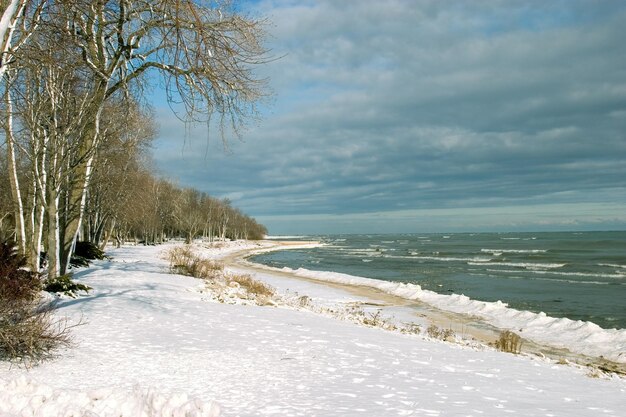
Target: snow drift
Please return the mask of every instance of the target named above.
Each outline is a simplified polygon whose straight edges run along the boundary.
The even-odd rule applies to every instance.
[[[34,416],[42,417],[79,416],[150,417],[162,416],[181,417],[217,417],[221,414],[219,407],[214,403],[205,403],[197,399],[190,398],[184,394],[176,394],[168,395],[160,393],[153,389],[143,389],[137,386],[129,392],[112,389],[103,389],[88,391],[74,391],[54,389],[49,386],[36,383],[24,377],[11,381],[4,381],[0,379],[0,415],[14,415],[15,410],[22,410],[16,415],[21,417]]]

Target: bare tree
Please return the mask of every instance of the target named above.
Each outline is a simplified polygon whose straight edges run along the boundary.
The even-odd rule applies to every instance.
[[[0,9],[2,13],[0,17],[0,82],[2,81],[5,74],[14,58],[14,55],[19,49],[28,39],[38,26],[41,14],[47,3],[47,0],[0,0]]]
[[[37,201],[32,206],[45,205],[48,222],[47,241],[50,257],[56,258],[48,265],[50,274],[64,273],[81,226],[98,149],[105,136],[102,131],[102,114],[108,101],[139,94],[148,73],[160,74],[173,107],[179,110],[178,115],[188,120],[198,120],[217,114],[221,129],[231,126],[236,134],[246,117],[254,114],[254,104],[262,96],[263,82],[253,75],[253,66],[264,61],[266,52],[262,46],[262,22],[235,14],[227,2],[188,0],[67,0],[55,2],[42,2],[36,19],[39,25],[37,43],[31,48],[53,60],[39,58],[37,54],[10,54],[18,62],[16,79],[34,78],[42,71],[36,66],[43,61],[46,72],[40,75],[44,83],[37,89],[39,109],[46,108],[47,114],[23,112],[30,118],[31,146],[24,146],[33,162],[31,179],[41,182],[33,185]],[[12,135],[13,100],[6,94],[7,136]],[[26,197],[18,195],[21,188],[15,181],[11,186],[16,203],[22,202]],[[28,222],[24,218],[19,235],[36,235],[36,227],[26,230]],[[71,110],[79,111],[59,124],[59,114],[64,116]],[[11,14],[8,8],[4,10],[14,23],[20,14]],[[59,65],[72,70],[70,74],[53,65],[55,58]],[[28,3],[10,1],[9,5],[17,7]],[[15,168],[16,162],[14,157],[10,165]],[[28,245],[24,238],[23,250]],[[44,175],[47,182],[39,180]]]
[[[261,22],[245,18],[232,12],[227,3],[218,1],[170,0],[151,1],[147,0],[87,1],[83,0],[64,3],[65,21],[69,23],[64,28],[82,53],[83,59],[93,78],[93,107],[89,113],[90,125],[81,141],[82,163],[75,168],[76,185],[70,193],[69,203],[77,209],[77,213],[66,226],[63,256],[68,257],[79,228],[93,162],[93,150],[98,146],[101,110],[104,102],[119,91],[129,92],[145,73],[152,70],[162,74],[170,101],[183,103],[184,115],[190,119],[218,113],[222,126],[229,124],[236,132],[243,120],[253,112],[254,103],[261,97],[262,82],[253,76],[252,66],[263,62],[265,51],[261,44]]]
[[[86,220],[83,225],[83,238],[104,249],[113,232],[120,216],[136,191],[132,186],[134,177],[141,168],[149,145],[156,134],[156,128],[151,113],[141,108],[138,103],[128,100],[123,100],[110,103],[104,108],[101,132],[103,138],[96,152],[93,178],[90,183],[85,216]]]
[[[2,94],[5,113],[2,118],[1,124],[5,134],[5,139],[7,159],[7,169],[9,176],[15,228],[15,237],[21,252],[26,254],[27,248],[27,240],[24,207],[22,203],[22,194],[17,171],[17,158],[15,146],[13,114],[13,102],[8,87],[13,77],[8,72],[15,60],[15,55],[18,51],[28,40],[35,31],[39,24],[42,12],[47,4],[47,0],[0,0],[0,7],[1,12],[0,21],[0,85],[3,90]]]

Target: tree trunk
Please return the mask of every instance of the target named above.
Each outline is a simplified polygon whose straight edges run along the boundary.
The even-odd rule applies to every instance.
[[[98,107],[87,113],[85,117],[93,117],[93,119],[86,128],[83,141],[78,151],[78,164],[72,169],[73,177],[69,185],[67,205],[66,206],[66,221],[63,228],[63,238],[61,250],[61,272],[64,273],[69,267],[70,258],[73,251],[83,218],[85,206],[95,155],[95,150],[98,145],[100,117],[105,98],[106,90],[106,85],[101,85],[98,92],[95,95],[94,102],[98,103]]]
[[[50,190],[48,197],[47,211],[48,217],[48,278],[54,278],[58,277],[61,271],[60,268],[60,240],[59,233],[60,229],[59,214],[59,201],[58,192],[55,190]]]
[[[26,3],[26,0],[10,0],[0,18],[0,81],[3,77],[7,70],[7,62],[11,59],[8,53],[11,47],[12,39],[17,20],[22,13]]]
[[[15,219],[16,227],[16,238],[20,252],[26,256],[26,237],[24,211],[20,186],[17,174],[17,164],[15,152],[15,142],[13,126],[13,105],[8,89],[5,94],[6,115],[5,132],[5,138],[7,145],[7,153],[10,185]]]
[[[104,251],[112,235],[115,228],[116,222],[115,218],[114,217],[110,222],[109,228],[105,230],[104,235],[104,237],[101,242],[99,246],[100,250]]]

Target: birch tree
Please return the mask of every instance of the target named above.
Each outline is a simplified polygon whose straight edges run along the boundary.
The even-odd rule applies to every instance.
[[[86,212],[86,220],[83,226],[83,238],[98,246],[103,250],[116,226],[119,217],[131,200],[136,190],[133,186],[133,179],[141,168],[149,145],[157,133],[152,114],[141,108],[138,103],[126,100],[110,103],[104,108],[101,132],[102,140],[96,152],[94,174],[89,187]]]
[[[6,74],[8,60],[15,60],[19,78],[34,80],[40,70],[38,54],[16,55],[13,44],[18,20],[22,22],[20,39],[25,41],[33,32],[26,29],[39,25],[37,48],[53,58],[43,66],[42,83],[32,90],[42,96],[33,98],[37,106],[22,109],[22,122],[29,127],[30,145],[21,147],[31,160],[32,197],[34,202],[28,207],[44,206],[47,214],[47,239],[50,275],[63,274],[68,266],[73,245],[80,230],[98,148],[103,140],[101,123],[104,106],[111,99],[141,94],[144,83],[160,76],[171,104],[179,103],[177,116],[187,120],[201,120],[215,114],[221,128],[231,127],[236,134],[245,119],[254,113],[254,104],[262,96],[263,82],[254,76],[252,67],[264,61],[265,51],[262,46],[262,22],[235,14],[227,2],[190,0],[69,0],[57,2],[6,0],[2,18],[3,59],[2,70]],[[35,214],[31,223],[24,218],[21,222],[19,236],[33,235],[33,254],[37,245],[37,220],[41,215]],[[5,94],[7,142],[14,146],[12,119],[14,113],[12,95]],[[19,195],[22,187],[14,180],[11,187],[16,204],[23,203],[26,197]],[[75,74],[61,73],[62,68],[71,68]],[[16,168],[16,158],[9,160],[11,167]],[[15,156],[15,146],[7,154]],[[59,124],[61,115],[68,122]],[[25,238],[22,247],[25,252],[27,243]],[[67,118],[69,110],[77,111]],[[24,206],[17,210],[23,216]]]
[[[10,59],[11,45],[16,23],[22,13],[26,3],[26,0],[3,0],[0,5],[2,12],[0,19],[0,78],[2,80],[7,69],[7,64]]]
[[[264,61],[265,51],[261,44],[262,34],[261,23],[233,13],[225,2],[189,0],[149,0],[83,1],[64,2],[65,29],[72,38],[92,76],[93,106],[87,114],[89,119],[79,152],[81,163],[74,170],[75,185],[69,193],[69,203],[77,210],[66,226],[61,260],[66,266],[81,223],[86,194],[93,165],[94,149],[98,146],[101,111],[106,100],[120,91],[132,92],[131,88],[150,71],[162,75],[170,101],[182,103],[184,117],[194,120],[217,113],[221,126],[231,126],[236,132],[243,120],[254,111],[254,104],[261,96],[262,82],[253,76],[252,67]]]
[[[22,199],[22,192],[17,172],[17,158],[14,139],[13,104],[10,91],[8,87],[12,78],[9,73],[9,69],[14,65],[15,55],[28,40],[39,24],[42,12],[47,4],[47,0],[0,0],[0,86],[2,90],[4,112],[1,123],[5,134],[5,138],[7,161],[7,169],[11,191],[10,198],[13,205],[13,214],[15,226],[15,237],[21,252],[26,255],[28,237],[26,233],[26,221]]]
[[[20,130],[16,135],[11,126],[5,130],[9,145],[14,144],[19,150],[21,159],[27,161],[29,169],[25,176],[28,181],[21,188],[12,183],[12,190],[22,191],[22,196],[14,195],[24,214],[24,228],[26,232],[26,253],[31,261],[31,267],[37,268],[43,232],[45,213],[47,226],[45,243],[48,251],[50,276],[55,276],[63,270],[60,258],[62,252],[63,232],[69,214],[73,212],[67,198],[67,190],[71,189],[74,177],[73,170],[82,162],[79,150],[85,129],[89,128],[87,113],[91,108],[93,98],[80,71],[82,64],[66,45],[63,32],[45,33],[40,30],[20,52],[19,68],[9,71],[15,74],[13,82],[7,86],[7,97],[16,96],[15,104],[7,99],[6,111],[9,122],[16,115],[19,120]],[[9,151],[9,157],[15,152]]]

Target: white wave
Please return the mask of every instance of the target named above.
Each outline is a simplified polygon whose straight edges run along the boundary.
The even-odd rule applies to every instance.
[[[492,260],[490,258],[474,257],[470,258],[458,257],[452,257],[430,256],[422,256],[415,253],[417,255],[413,255],[413,252],[411,252],[411,256],[405,256],[387,255],[384,256],[388,258],[401,259],[424,260],[432,260],[444,262],[467,262],[486,263]]]
[[[494,254],[495,253],[517,253],[521,254],[528,253],[530,254],[545,253],[547,252],[547,250],[541,249],[481,249],[481,252]]]
[[[535,269],[524,271],[536,274],[549,275],[560,276],[575,276],[597,278],[602,278],[621,279],[626,278],[626,274],[614,273],[616,274],[596,273],[574,272],[566,272],[550,271]],[[488,271],[493,272],[520,273],[521,271],[517,270],[493,269],[487,269]],[[576,282],[581,282],[579,281],[573,281]]]
[[[376,253],[380,251],[379,249],[365,248],[359,249],[359,248],[337,247],[329,247],[328,249],[336,250],[337,251],[342,252],[346,252],[349,254],[353,254],[372,253]]]
[[[566,265],[562,263],[525,263],[503,262],[492,262],[488,261],[484,262],[468,261],[468,265],[479,265],[502,266],[506,266],[522,268],[530,270],[534,270],[553,269],[560,268]]]
[[[367,263],[372,262],[372,259],[362,259],[362,263],[363,262]]]
[[[271,240],[290,239],[300,239],[307,238],[310,236],[302,235],[274,235],[272,236],[265,236],[266,241],[267,240]]]
[[[297,276],[323,281],[376,288],[388,294],[411,300],[421,301],[443,310],[476,316],[501,329],[516,329],[523,337],[579,353],[597,357],[601,355],[608,359],[626,364],[626,329],[604,329],[592,322],[575,321],[570,319],[549,317],[544,312],[536,313],[509,308],[507,304],[500,301],[488,302],[473,300],[462,294],[445,295],[422,289],[419,285],[366,278],[333,272],[313,271],[302,268],[295,270],[288,268],[281,269]]]
[[[616,264],[604,264],[602,263],[597,265],[601,266],[605,266],[608,267],[617,268],[626,269],[626,265]]]

